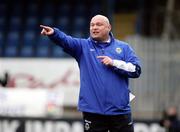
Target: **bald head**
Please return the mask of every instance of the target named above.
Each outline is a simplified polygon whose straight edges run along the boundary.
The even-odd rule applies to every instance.
[[[100,15],[94,15],[96,16],[92,17],[91,22],[96,20],[100,20],[104,22],[109,25],[110,23],[109,24],[109,20],[106,16]]]
[[[91,20],[90,25],[90,34],[91,36],[94,40],[104,42],[108,40],[109,38],[109,33],[111,29],[111,26],[109,22],[108,18],[102,15],[98,15],[94,16]]]

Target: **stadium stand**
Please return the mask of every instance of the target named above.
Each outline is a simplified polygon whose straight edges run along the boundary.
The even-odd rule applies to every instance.
[[[42,0],[36,1],[32,0],[27,1],[19,0],[15,2],[9,0],[5,1],[2,0],[0,3],[0,46],[0,57],[68,57],[61,49],[57,50],[56,46],[52,44],[49,45],[50,41],[46,38],[42,38],[40,34],[40,30],[39,25],[42,24],[60,28],[62,30],[66,33],[74,36],[75,37],[88,37],[88,33],[89,21],[90,17],[95,13],[102,13],[97,9],[100,9],[100,6],[103,6],[102,2],[97,2],[94,0],[88,0],[83,2],[78,0],[74,1],[67,0],[65,1],[59,1],[53,0],[55,1]]]
[[[20,36],[18,31],[10,31],[7,35],[5,47],[4,52],[4,56],[7,57],[16,57],[18,54],[18,48],[20,44]]]
[[[3,47],[3,43],[1,43],[5,40],[3,40],[4,38],[2,32],[0,32],[0,56],[2,56]]]

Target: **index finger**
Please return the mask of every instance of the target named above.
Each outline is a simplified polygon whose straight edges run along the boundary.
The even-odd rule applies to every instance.
[[[40,27],[45,29],[49,29],[49,27],[48,26],[40,25]]]
[[[97,56],[97,58],[103,59],[107,56]]]

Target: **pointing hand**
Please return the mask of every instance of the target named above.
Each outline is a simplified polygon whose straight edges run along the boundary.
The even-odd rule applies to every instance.
[[[40,26],[42,29],[41,34],[44,35],[49,36],[47,35],[52,35],[54,33],[54,29],[48,26],[40,25]]]

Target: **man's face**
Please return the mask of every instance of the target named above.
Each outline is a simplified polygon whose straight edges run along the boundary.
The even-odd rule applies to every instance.
[[[104,42],[102,41],[107,41],[109,38],[109,33],[111,29],[111,27],[109,23],[108,19],[102,16],[96,16],[92,18],[90,24],[90,35],[94,40]]]

